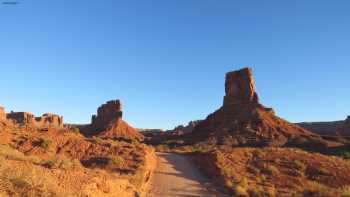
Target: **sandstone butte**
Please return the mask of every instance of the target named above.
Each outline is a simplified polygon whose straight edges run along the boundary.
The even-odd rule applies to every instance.
[[[257,145],[280,146],[296,143],[310,144],[319,144],[326,145],[320,136],[276,116],[274,110],[266,107],[259,103],[259,98],[255,86],[252,70],[249,68],[244,68],[240,70],[226,73],[225,88],[225,94],[223,102],[223,106],[209,116],[198,124],[193,131],[191,138],[196,142],[213,139],[218,144],[247,145]]]
[[[97,110],[97,115],[92,116],[90,127],[89,125],[88,129],[91,135],[97,135],[105,137],[118,139],[120,138],[134,140],[138,140],[140,141],[144,139],[144,136],[136,129],[132,127],[122,119],[122,105],[120,100],[111,100],[100,106]]]
[[[91,124],[83,126],[78,126],[84,134],[91,136],[98,135],[102,137],[106,137],[116,139],[138,140],[140,141],[144,139],[144,136],[131,126],[122,119],[122,106],[120,100],[111,100],[100,106],[97,110],[97,115],[92,116]],[[55,114],[50,113],[46,113],[39,117],[27,112],[11,112],[6,114],[4,108],[0,106],[0,126],[4,127],[11,125],[17,125],[24,126],[41,129],[50,127],[53,128],[64,128],[63,117]]]

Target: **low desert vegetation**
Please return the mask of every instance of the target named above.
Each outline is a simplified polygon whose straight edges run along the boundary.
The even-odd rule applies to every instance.
[[[273,196],[288,196],[287,194],[294,196],[316,196],[339,197],[349,196],[350,176],[350,163],[338,157],[324,155],[316,153],[309,153],[299,149],[285,148],[235,148],[231,149],[219,149],[196,155],[197,164],[211,177],[215,180],[225,185],[231,192],[237,196],[258,197]]]
[[[144,182],[147,170],[146,166],[146,155],[154,150],[146,145],[138,143],[130,143],[123,141],[115,141],[110,139],[96,138],[86,138],[77,132],[65,131],[61,129],[56,130],[51,128],[46,131],[36,130],[32,130],[28,132],[21,130],[17,132],[0,132],[0,139],[2,139],[0,146],[0,196],[28,197],[67,196],[114,196],[118,195],[125,196],[132,196],[139,191]]]
[[[46,150],[49,150],[51,145],[52,145],[52,141],[49,139],[42,138],[40,141],[40,147]]]

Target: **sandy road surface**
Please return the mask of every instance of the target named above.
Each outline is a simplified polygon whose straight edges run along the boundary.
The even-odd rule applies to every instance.
[[[157,155],[159,159],[154,174],[152,178],[150,187],[151,187],[150,191],[147,197],[209,197],[220,196],[224,197],[227,196],[217,192],[210,184],[208,180],[204,177],[202,175],[190,160],[187,156],[175,154],[167,153],[158,153]]]

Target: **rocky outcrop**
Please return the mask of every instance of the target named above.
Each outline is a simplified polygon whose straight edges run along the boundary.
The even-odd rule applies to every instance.
[[[280,146],[295,142],[302,143],[323,143],[321,138],[318,135],[308,131],[294,124],[288,122],[276,116],[272,108],[267,108],[260,103],[255,88],[252,72],[251,68],[245,68],[240,70],[227,73],[226,76],[224,101],[223,106],[198,124],[193,131],[192,138],[196,141],[210,140],[217,144],[248,145],[261,145]]]
[[[2,120],[6,119],[6,115],[5,110],[4,108],[0,106],[0,120]]]
[[[63,127],[63,117],[55,114],[50,113],[46,113],[39,117],[35,117],[33,114],[26,112],[11,112],[6,115],[7,119],[10,120],[16,124],[25,125],[39,128],[56,127]]]
[[[97,110],[97,115],[94,115],[92,116],[91,125],[94,129],[101,131],[106,130],[108,126],[109,127],[111,122],[118,122],[119,119],[122,119],[122,106],[120,100],[111,100],[113,101],[108,101],[108,102],[100,106]]]
[[[346,136],[350,136],[350,116],[348,116],[346,120],[345,120],[341,129],[339,132],[341,135]]]
[[[252,74],[252,70],[248,68],[247,68],[242,69],[237,71],[229,72],[226,75],[225,87],[224,106],[237,103],[257,103],[259,102],[257,92],[256,94],[254,79]]]
[[[195,127],[200,121],[201,120],[194,120],[196,121],[191,121],[186,125],[185,126],[183,125],[176,126],[175,128],[171,130],[167,130],[166,132],[170,134],[177,135],[181,135],[189,133],[191,133]]]
[[[112,100],[100,106],[97,111],[97,115],[93,115],[92,118],[91,125],[89,125],[90,135],[97,135],[105,137],[118,139],[120,138],[124,139],[137,140],[143,140],[143,135],[136,130],[123,120],[122,119],[122,106],[120,100]]]

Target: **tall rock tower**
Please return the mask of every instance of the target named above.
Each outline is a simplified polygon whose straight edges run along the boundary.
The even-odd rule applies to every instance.
[[[209,139],[209,138],[217,140],[219,144],[224,143],[231,143],[237,145],[259,145],[280,146],[291,143],[297,139],[303,139],[301,141],[316,143],[323,143],[322,139],[317,135],[282,119],[276,116],[272,108],[267,108],[259,103],[258,95],[256,91],[252,71],[250,68],[243,68],[243,69],[227,73],[225,83],[225,95],[224,97],[223,106],[198,124],[193,131],[193,136],[194,141],[201,141]]]

